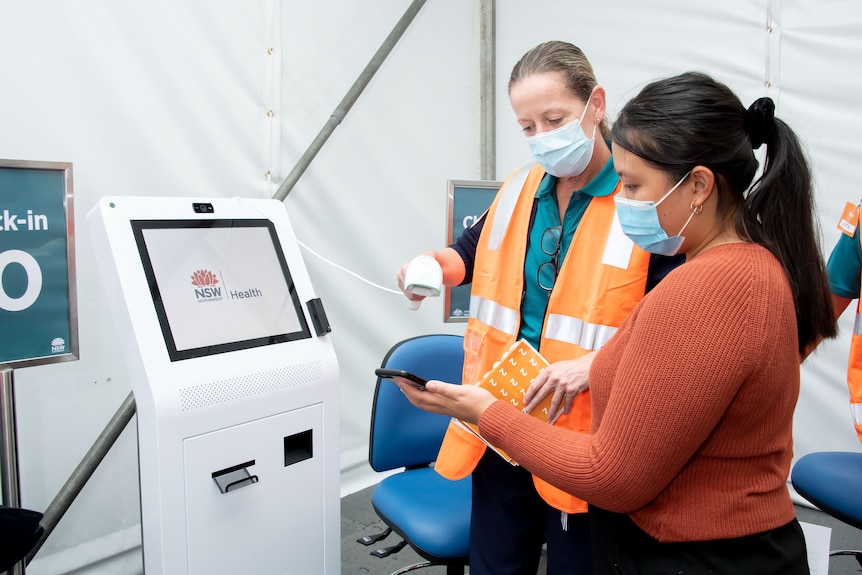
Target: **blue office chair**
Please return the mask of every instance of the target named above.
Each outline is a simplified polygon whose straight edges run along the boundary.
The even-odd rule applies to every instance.
[[[369,464],[376,472],[383,472],[401,468],[400,472],[386,477],[375,486],[372,492],[372,504],[377,514],[388,527],[384,532],[358,539],[363,545],[371,545],[387,537],[393,530],[404,539],[397,544],[372,551],[372,555],[383,557],[396,553],[408,545],[426,561],[399,569],[394,575],[433,565],[445,565],[447,575],[463,574],[468,561],[471,506],[471,477],[456,481],[447,480],[435,472],[432,465],[435,460],[450,418],[426,412],[412,406],[393,382],[378,378],[373,402],[369,450]],[[463,360],[463,337],[444,334],[430,334],[406,339],[394,345],[384,359],[381,367],[407,370],[425,378],[460,383]]]
[[[795,490],[803,497],[824,512],[858,529],[862,529],[862,453],[852,452],[814,452],[801,457],[791,469],[791,482]],[[862,550],[832,550],[829,556],[853,555],[862,567]]]

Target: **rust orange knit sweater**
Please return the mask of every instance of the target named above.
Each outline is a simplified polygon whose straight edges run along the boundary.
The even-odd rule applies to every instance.
[[[641,301],[611,340],[598,352],[590,372],[593,417],[591,434],[579,434],[544,424],[500,400],[490,406],[479,419],[480,431],[487,440],[505,450],[531,472],[600,508],[627,513],[641,529],[660,541],[696,541],[738,537],[780,527],[796,516],[786,484],[792,456],[792,420],[799,389],[799,359],[796,319],[790,287],[780,263],[762,246],[737,242],[713,247],[673,271]]]

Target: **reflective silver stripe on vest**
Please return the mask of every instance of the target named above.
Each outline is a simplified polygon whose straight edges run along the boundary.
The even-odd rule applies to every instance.
[[[525,182],[530,171],[534,164],[531,164],[523,167],[511,177],[508,183],[503,187],[501,196],[497,206],[493,220],[489,238],[488,250],[498,250],[505,235],[510,221]]]
[[[862,335],[862,314],[858,313],[855,316],[853,335]]]
[[[557,340],[576,345],[584,349],[593,351],[601,348],[617,331],[616,327],[605,325],[588,323],[578,318],[551,313],[548,317],[545,332],[545,338]]]
[[[854,421],[855,425],[862,425],[862,404],[854,403],[856,404],[851,404],[851,411]]]
[[[519,315],[517,310],[505,307],[494,301],[478,296],[471,296],[470,301],[470,317],[475,319],[500,331],[510,335],[515,335],[517,330]]]

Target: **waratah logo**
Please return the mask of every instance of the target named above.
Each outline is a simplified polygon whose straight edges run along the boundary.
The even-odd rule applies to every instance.
[[[193,285],[197,287],[205,287],[214,286],[219,283],[219,282],[215,275],[210,270],[197,270],[191,277]]]
[[[52,353],[65,352],[65,342],[63,338],[57,337],[51,340]]]
[[[191,282],[195,289],[195,297],[200,301],[206,301],[221,300],[222,296],[221,287],[214,287],[220,282],[214,273],[208,270],[196,270],[191,277]]]

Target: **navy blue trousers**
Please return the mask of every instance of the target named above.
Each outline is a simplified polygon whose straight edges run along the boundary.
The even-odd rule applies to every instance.
[[[473,496],[470,541],[470,575],[535,575],[540,561],[542,545],[547,542],[547,575],[592,575],[592,554],[589,521],[586,513],[567,516],[567,531],[561,527],[561,512],[551,507],[538,495],[529,472],[519,466],[512,466],[488,448],[472,475]]]

